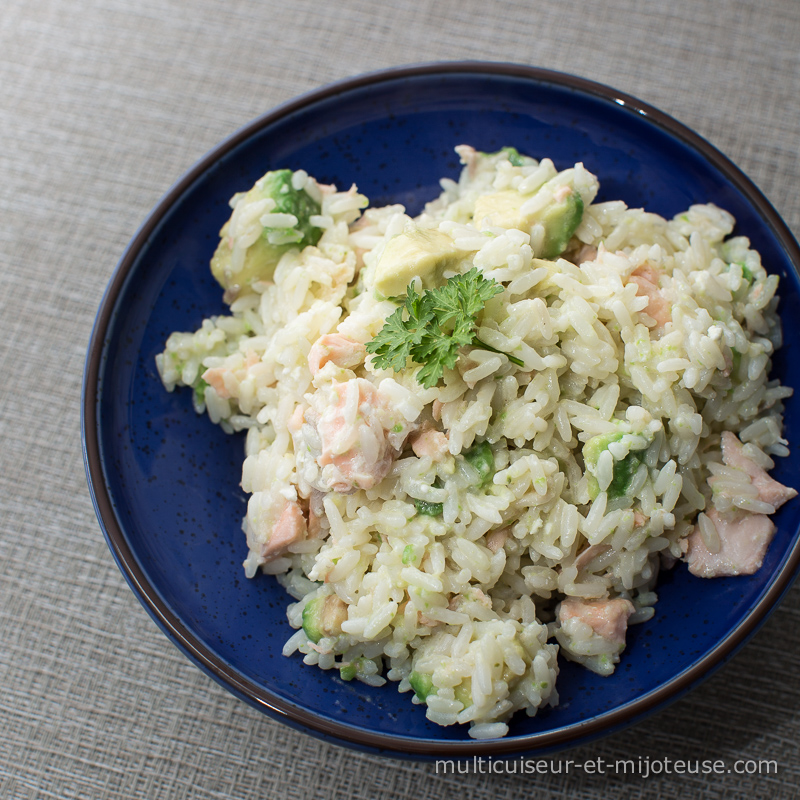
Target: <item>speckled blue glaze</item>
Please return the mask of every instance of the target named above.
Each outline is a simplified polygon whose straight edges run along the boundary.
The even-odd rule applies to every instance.
[[[138,597],[160,626],[196,663],[240,697],[277,718],[327,739],[372,751],[414,756],[539,753],[580,742],[625,725],[686,691],[743,643],[786,589],[797,565],[800,502],[791,503],[777,515],[778,532],[761,571],[756,576],[705,581],[690,576],[683,564],[662,579],[655,620],[631,629],[624,658],[612,678],[602,678],[564,661],[558,684],[561,704],[531,719],[518,714],[506,739],[486,744],[469,740],[465,726],[438,728],[392,684],[377,690],[301,664],[301,657],[283,658],[280,648],[292,632],[284,614],[289,598],[271,576],[245,580],[241,564],[247,551],[240,525],[247,499],[239,486],[244,436],[229,436],[193,411],[189,390],[165,392],[153,362],[171,331],[196,329],[205,317],[226,311],[208,267],[232,193],[247,188],[269,168],[300,168],[341,188],[354,183],[377,205],[402,201],[413,214],[438,192],[438,178],[460,172],[453,146],[467,142],[484,151],[511,145],[536,158],[551,157],[560,169],[582,160],[601,180],[600,200],[619,199],[669,217],[692,204],[711,201],[732,212],[772,272],[780,274],[786,347],[775,361],[775,372],[789,385],[797,385],[797,374],[788,370],[785,355],[800,345],[796,244],[761,196],[744,177],[675,122],[615,91],[563,76],[517,67],[472,64],[431,66],[370,76],[306,96],[255,122],[214,151],[174,188],[145,224],[121,262],[101,307],[90,350],[84,389],[84,439],[88,473],[98,514],[113,554]],[[775,477],[797,486],[800,447],[779,464]],[[797,401],[788,401],[786,437],[799,442]]]

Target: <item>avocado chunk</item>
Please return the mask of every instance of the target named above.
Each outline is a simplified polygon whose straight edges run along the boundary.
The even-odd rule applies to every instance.
[[[482,488],[491,482],[495,472],[494,459],[494,455],[488,442],[481,442],[464,451],[464,459],[478,472],[479,478],[478,488]]]
[[[411,498],[419,514],[426,516],[441,516],[443,513],[443,503],[436,503],[423,500],[416,498]]]
[[[582,451],[585,463],[594,468],[601,453],[608,448],[609,445],[622,439],[623,434],[619,432],[600,434],[589,439],[583,446]]]
[[[541,257],[548,260],[557,258],[566,248],[571,238],[580,224],[583,216],[584,204],[580,194],[573,190],[561,200],[547,207],[538,220],[545,227],[545,236],[542,248]]]
[[[467,677],[462,680],[454,689],[455,699],[462,704],[463,708],[467,708],[473,704],[471,692],[471,678]]]
[[[323,638],[322,625],[322,610],[325,598],[323,597],[316,597],[309,601],[304,608],[302,614],[302,625],[303,629],[310,641],[316,644]]]
[[[441,231],[433,229],[415,229],[398,235],[389,240],[375,268],[374,285],[376,292],[385,297],[390,297],[404,294],[408,286],[415,277],[420,277],[425,288],[432,288],[441,277],[443,271],[458,262],[464,256],[464,251],[456,247],[451,237]]]
[[[608,489],[608,495],[609,499],[615,499],[624,496],[627,492],[631,482],[643,460],[636,452],[629,452],[627,456],[620,461],[615,462],[612,481]]]
[[[401,560],[404,565],[411,564],[415,563],[416,559],[416,551],[414,545],[409,544],[404,547],[402,554]]]
[[[523,213],[523,205],[535,195],[525,196],[512,189],[485,194],[477,197],[473,217],[475,224],[480,228],[485,222],[501,228],[529,231],[534,224],[539,223],[544,227],[545,234],[540,257],[549,260],[555,259],[564,251],[583,218],[584,204],[582,197],[573,187],[564,184],[556,185],[550,180],[540,191],[553,192],[553,198],[542,209],[529,213]]]
[[[324,637],[338,636],[342,631],[341,625],[347,618],[347,605],[336,595],[314,597],[306,603],[302,613],[302,627],[310,641],[316,644]]]
[[[428,696],[436,693],[436,689],[433,684],[432,677],[430,674],[412,671],[409,677],[409,682],[417,697],[420,701],[425,702]]]
[[[508,229],[514,228],[526,230],[532,223],[532,219],[523,215],[521,210],[522,206],[530,197],[520,194],[517,190],[510,189],[481,195],[476,199],[473,217],[475,224],[479,227],[485,222],[495,226]]]
[[[245,195],[239,198],[233,214],[220,231],[221,240],[211,260],[211,273],[224,289],[239,292],[247,289],[256,281],[270,279],[278,262],[283,254],[293,248],[301,249],[309,245],[316,245],[323,231],[310,223],[310,217],[320,213],[320,205],[303,189],[295,189],[292,183],[293,173],[289,168],[266,173]],[[246,247],[241,268],[235,270],[232,258],[237,236],[241,234],[239,222],[247,216],[249,210],[254,218],[247,220],[246,226],[249,232],[252,226],[260,226],[259,237]],[[282,227],[264,227],[259,220],[265,214],[292,215],[297,221]],[[270,208],[260,211],[258,207],[265,200],[271,200]]]
[[[524,165],[532,161],[532,159],[526,159],[526,157],[521,155],[515,147],[511,146],[502,147],[499,152],[504,154],[508,159],[512,166],[519,167]]]
[[[196,408],[205,405],[205,390],[209,384],[199,375],[193,386],[194,392],[194,404]]]
[[[601,434],[593,437],[584,444],[582,451],[584,462],[588,476],[588,486],[590,497],[593,501],[599,494],[599,485],[595,477],[597,462],[602,452],[607,449],[610,444],[622,440],[623,433],[615,432],[613,433]]]
[[[625,495],[643,460],[643,452],[630,451],[623,459],[614,462],[612,479],[607,491],[609,500],[616,499]],[[607,449],[609,445],[622,439],[623,433],[608,433],[593,437],[583,446],[583,456],[588,475],[588,486],[591,499],[595,499],[599,493],[599,487],[595,475],[597,462],[602,451]]]
[[[409,682],[417,698],[422,702],[426,702],[428,696],[437,694],[437,689],[433,684],[432,675],[416,671],[412,671],[409,677]],[[455,699],[461,703],[464,709],[472,705],[471,686],[471,678],[466,678],[454,688]]]

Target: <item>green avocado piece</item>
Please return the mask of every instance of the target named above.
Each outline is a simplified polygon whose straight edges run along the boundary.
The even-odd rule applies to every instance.
[[[608,448],[609,444],[621,440],[623,434],[615,432],[613,433],[601,434],[593,437],[584,444],[582,451],[584,462],[588,476],[588,485],[590,497],[593,501],[598,496],[599,492],[599,486],[595,477],[596,466],[599,457],[602,452]]]
[[[463,453],[465,460],[478,472],[480,479],[478,484],[478,488],[482,488],[491,482],[495,472],[494,457],[489,443],[485,441],[474,445]]]
[[[417,697],[420,701],[424,702],[430,694],[436,694],[436,689],[433,685],[432,676],[429,674],[412,671],[409,677],[409,682]]]
[[[322,637],[338,637],[342,632],[342,625],[347,619],[347,605],[335,594],[313,597],[304,607],[302,617],[304,631],[310,640],[316,644]],[[334,559],[335,564],[339,559]]]
[[[608,489],[608,495],[609,499],[615,499],[624,496],[627,492],[628,488],[642,461],[641,457],[636,452],[629,452],[627,456],[614,464],[613,477]]]
[[[746,283],[751,284],[754,279],[754,275],[750,269],[744,261],[735,261],[737,262],[732,262],[726,266],[725,270],[726,272],[730,270],[734,263],[740,266],[742,270],[742,275],[743,279]]]
[[[298,220],[297,226],[293,230],[297,232],[292,235],[296,244],[309,245],[315,245],[319,240],[322,234],[322,229],[310,224],[309,217],[320,213],[320,205],[303,189],[295,189],[292,183],[293,173],[289,168],[268,173],[261,180],[260,190],[263,196],[273,198],[276,203],[276,207],[272,213],[284,213],[293,214]],[[289,229],[271,228],[267,227],[264,231],[268,240],[271,232],[281,232]]]
[[[342,680],[347,681],[351,681],[356,677],[358,668],[357,662],[352,662],[340,668],[340,676]]]
[[[512,166],[519,167],[523,166],[526,164],[533,164],[534,160],[532,158],[522,155],[514,146],[506,146],[493,153],[482,153],[482,155],[489,157],[503,155],[508,159]]]
[[[420,701],[425,702],[428,696],[437,694],[437,689],[433,684],[432,677],[430,674],[413,671],[409,677],[409,682],[417,697]],[[455,698],[466,708],[472,705],[471,686],[471,678],[466,678],[454,688]]]
[[[526,163],[524,158],[515,147],[509,146],[500,149],[505,154],[512,166],[518,167],[522,166]]]
[[[427,516],[441,516],[443,513],[443,503],[435,503],[426,501],[416,498],[412,498],[414,504],[419,514]]]
[[[268,279],[272,276],[280,256],[275,247],[261,237],[246,250],[242,269],[235,273],[230,269],[231,263],[232,247],[226,242],[229,226],[227,222],[220,232],[221,240],[211,260],[210,264],[212,275],[225,290],[230,289],[235,286],[248,287],[257,280]]]
[[[415,229],[398,235],[389,240],[375,268],[374,287],[377,293],[385,298],[404,294],[408,286],[415,277],[420,277],[425,288],[432,288],[439,282],[443,271],[458,262],[464,255],[464,251],[457,247],[451,237],[437,229]]]
[[[545,235],[542,251],[542,258],[550,260],[555,259],[564,252],[571,238],[580,224],[584,210],[584,204],[580,194],[573,189],[564,199],[547,207],[538,221],[544,225]]]
[[[611,433],[601,434],[589,439],[584,445],[582,450],[584,461],[593,470],[601,453],[608,448],[609,445],[622,439],[623,435],[620,431]]]
[[[471,678],[467,677],[454,688],[455,699],[459,701],[465,709],[473,704],[471,692]]]
[[[501,228],[514,228],[527,231],[537,222],[545,228],[545,235],[540,258],[548,260],[554,260],[564,251],[582,220],[584,209],[583,199],[575,189],[563,184],[559,186],[548,182],[541,191],[553,192],[559,195],[559,189],[569,189],[559,201],[554,198],[541,210],[528,214],[523,214],[522,207],[526,201],[536,195],[525,196],[514,190],[503,190],[482,195],[477,198],[473,218],[476,225],[480,227],[485,220]]]
[[[209,385],[202,377],[198,377],[193,387],[194,391],[194,395],[195,405],[203,405],[205,402],[205,390]]]
[[[310,641],[317,644],[324,635],[322,628],[322,619],[325,597],[316,597],[309,601],[305,606],[302,613],[302,625],[303,629]]]
[[[231,268],[232,246],[229,241],[230,219],[220,231],[221,240],[211,260],[211,272],[223,288],[245,290],[257,281],[270,279],[279,260],[284,253],[293,248],[301,249],[309,245],[316,245],[323,231],[310,223],[310,216],[320,213],[320,205],[303,189],[297,190],[292,185],[293,172],[289,168],[266,173],[239,201],[239,203],[253,203],[270,197],[277,205],[270,213],[292,214],[299,220],[295,228],[263,228],[261,236],[245,250],[244,263],[239,271],[233,272]]]
[[[742,357],[742,353],[734,349],[731,354],[732,356],[732,360],[731,375],[735,377],[738,375],[739,370],[741,363]]]
[[[475,224],[480,227],[485,220],[493,225],[508,229],[515,228],[524,230],[530,227],[534,219],[522,216],[521,208],[524,202],[530,198],[513,189],[508,189],[481,195],[476,199],[473,217]]]
[[[622,460],[614,462],[612,479],[607,491],[609,500],[621,497],[627,493],[630,483],[643,460],[643,453],[630,451]],[[608,433],[592,437],[583,447],[583,456],[589,479],[589,493],[593,501],[599,493],[599,486],[595,477],[595,472],[598,459],[601,453],[612,443],[622,439],[623,433]]]

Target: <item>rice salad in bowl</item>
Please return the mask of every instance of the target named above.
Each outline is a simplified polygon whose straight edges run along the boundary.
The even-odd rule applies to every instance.
[[[248,191],[236,195],[211,266],[231,313],[206,319],[196,332],[174,332],[155,361],[165,387],[192,386],[195,409],[230,432],[247,430],[242,487],[247,494],[245,574],[273,574],[293,599],[287,619],[295,630],[282,653],[376,687],[392,680],[439,725],[469,724],[471,738],[502,738],[513,713],[557,705],[558,655],[609,676],[624,653],[627,626],[647,622],[656,611],[658,574],[683,560],[701,578],[754,573],[760,566],[775,529],[769,515],[797,493],[768,477],[774,458],[789,453],[782,432],[782,402],[792,391],[769,378],[770,358],[781,342],[776,275],[768,275],[746,237],[732,237],[733,216],[714,205],[694,205],[670,221],[618,201],[596,203],[599,181],[582,163],[560,172],[549,158],[537,160],[508,147],[490,154],[461,145],[461,178],[441,180],[442,193],[412,219],[401,204],[372,209],[358,190],[319,184],[304,171],[270,171]]]

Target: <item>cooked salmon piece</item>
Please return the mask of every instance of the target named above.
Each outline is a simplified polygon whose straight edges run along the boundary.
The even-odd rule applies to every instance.
[[[720,543],[719,552],[713,553],[707,548],[698,526],[688,538],[688,549],[686,557],[690,572],[699,577],[709,578],[724,576],[749,575],[755,573],[761,566],[768,547],[776,529],[769,515],[746,512],[738,512],[732,516],[724,516],[713,508],[706,514],[717,530]]]
[[[568,597],[560,605],[558,611],[558,620],[562,623],[567,620],[576,618],[590,626],[595,633],[610,642],[624,647],[628,620],[630,616],[635,610],[633,605],[629,600],[622,598],[616,598],[608,600],[595,600],[589,601]]]
[[[727,466],[744,471],[751,478],[751,482],[758,492],[758,496],[760,500],[771,505],[776,509],[797,495],[797,491],[780,483],[769,476],[767,472],[753,460],[746,455],[744,447],[735,434],[725,430],[721,437],[723,461]]]
[[[434,461],[438,461],[449,454],[449,441],[447,435],[442,432],[430,429],[419,432],[414,438],[411,443],[412,450],[418,458],[429,457]]]
[[[658,327],[663,328],[667,323],[672,321],[670,303],[664,296],[659,287],[660,276],[657,270],[648,264],[645,264],[635,268],[628,281],[637,285],[637,294],[648,298],[648,304],[644,311],[656,321]]]
[[[342,368],[353,368],[364,362],[366,352],[364,344],[344,335],[337,333],[323,335],[313,344],[308,354],[308,364],[312,375],[316,375],[326,363],[331,362]]]
[[[274,560],[285,554],[290,546],[307,538],[307,523],[303,511],[296,501],[290,501],[280,495],[270,497],[264,492],[254,494],[248,503],[247,526],[248,545],[251,551],[256,554],[260,563],[266,563]]]

